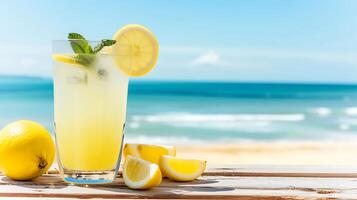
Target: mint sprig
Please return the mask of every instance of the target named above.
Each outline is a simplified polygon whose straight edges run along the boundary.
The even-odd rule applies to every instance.
[[[86,39],[81,35],[77,33],[69,33],[68,38],[70,41],[71,46],[74,52],[80,54],[78,53],[88,54],[92,54],[93,52],[93,51],[90,45]]]
[[[104,39],[97,45],[93,49],[87,40],[81,35],[77,33],[68,33],[68,38],[70,42],[70,44],[73,50],[76,54],[75,58],[77,62],[85,66],[90,66],[88,65],[92,64],[95,59],[95,54],[96,54],[101,51],[104,47],[113,45],[117,42],[114,40]]]
[[[102,49],[107,46],[111,46],[115,44],[117,42],[114,40],[105,39],[101,40],[101,44],[100,42],[95,48],[94,46],[93,53],[97,53]]]

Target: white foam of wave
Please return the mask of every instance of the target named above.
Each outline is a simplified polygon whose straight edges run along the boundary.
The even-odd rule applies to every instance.
[[[169,145],[188,144],[202,144],[208,141],[189,138],[190,137],[170,136],[152,136],[142,135],[138,135],[136,136],[131,136],[125,137],[125,142],[132,143],[147,143],[161,145],[166,144],[164,145]]]
[[[321,117],[325,117],[329,116],[332,112],[331,109],[330,109],[326,107],[319,107],[311,110],[312,113],[316,114]]]
[[[357,125],[357,118],[342,118],[339,120],[341,124],[356,125]]]
[[[349,107],[345,109],[345,113],[348,115],[355,116],[357,115],[357,107]]]
[[[344,131],[348,131],[355,127],[356,125],[357,127],[357,118],[355,117],[343,117],[339,118],[339,129]]]
[[[129,127],[135,129],[142,125],[143,123],[158,124],[164,124],[176,127],[206,128],[212,129],[227,130],[232,130],[251,131],[255,132],[258,131],[261,133],[269,133],[274,131],[274,126],[273,128],[272,123],[277,121],[282,122],[297,122],[301,121],[305,119],[305,115],[300,113],[294,114],[205,114],[183,113],[157,113],[159,114],[147,115],[137,115],[132,117]]]
[[[135,122],[131,122],[130,124],[129,122],[129,127],[133,129],[139,128],[140,124],[141,123]]]
[[[348,124],[340,124],[339,126],[340,130],[349,130],[350,129],[350,125]]]
[[[164,124],[169,125],[174,127],[205,128],[211,129],[228,130],[236,130],[251,131],[255,132],[258,131],[262,133],[268,133],[273,131],[272,127],[270,122],[258,121],[259,122],[249,121],[247,122],[212,122],[208,123],[192,122],[163,122]],[[144,123],[142,122],[132,122],[128,124],[131,129],[135,129],[140,128],[140,126]]]
[[[206,145],[213,144],[225,144],[246,143],[251,143],[268,142],[272,142],[272,140],[258,140],[254,139],[238,138],[231,138],[227,137],[211,139],[201,139],[193,138],[182,136],[159,136],[137,135],[131,135],[129,136],[125,136],[125,143],[147,143],[159,145],[179,145],[198,144],[202,144]],[[280,139],[279,140],[275,140],[273,141],[278,142],[293,141],[291,140],[284,140]]]
[[[179,126],[192,126],[196,127],[196,125],[200,125],[200,126],[209,128],[210,127],[215,128],[213,127],[220,128],[218,127],[225,128],[240,128],[253,126],[256,127],[268,127],[272,124],[269,122],[265,121],[261,121],[253,122],[255,121],[241,122],[227,122],[222,121],[218,122],[205,123],[189,122],[185,122],[179,123]],[[178,125],[178,123],[175,124]]]
[[[300,113],[286,114],[205,114],[183,113],[158,113],[160,114],[146,115],[137,115],[132,117],[133,121],[138,122],[142,121],[147,122],[155,123],[170,122],[232,122],[253,121],[265,121],[270,122],[275,121],[296,122],[305,120],[305,115]]]
[[[223,144],[221,145],[234,144],[247,144],[252,143],[250,144],[269,143],[294,143],[298,142],[302,143],[307,142],[337,142],[341,141],[343,142],[347,141],[352,142],[357,142],[357,135],[343,132],[336,132],[334,133],[329,133],[326,137],[320,138],[302,138],[298,139],[290,138],[281,138],[272,140],[270,139],[259,139],[235,138],[231,138],[227,137],[211,139],[207,140],[187,137],[173,136],[157,136],[137,135],[133,136],[133,135],[125,137],[125,143],[147,143],[161,145],[208,145],[212,144],[216,145]]]
[[[260,122],[249,121],[245,122],[211,122],[207,123],[193,122],[184,122],[176,123],[178,122],[167,123],[165,123],[175,127],[179,127],[202,128],[210,129],[229,130],[237,130],[249,132],[253,132],[268,133],[272,132],[274,130],[270,122]]]

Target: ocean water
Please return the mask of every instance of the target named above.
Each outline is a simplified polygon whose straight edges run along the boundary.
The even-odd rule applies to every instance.
[[[319,141],[357,138],[357,85],[312,84],[232,83],[202,82],[153,82],[131,81],[129,85],[129,91],[126,128],[126,138],[131,141],[141,142],[164,143],[224,142],[249,141],[264,141],[315,140]],[[53,133],[53,99],[52,80],[48,79],[25,77],[0,76],[0,126],[19,119],[28,119],[37,121],[43,124]]]

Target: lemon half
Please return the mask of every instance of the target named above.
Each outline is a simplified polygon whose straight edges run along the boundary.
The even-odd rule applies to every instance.
[[[144,160],[136,157],[128,156],[125,161],[123,168],[123,178],[125,183],[129,188],[136,189],[148,189],[152,187],[156,186],[160,184],[162,180],[162,176],[158,165]]]
[[[136,157],[138,157],[153,163],[158,164],[159,164],[159,162],[160,156],[164,155],[168,155],[175,156],[176,154],[176,148],[172,146],[156,145],[144,144],[126,143],[124,147],[124,157],[128,156],[129,155]]]
[[[156,38],[150,30],[145,27],[141,25],[134,24],[130,24],[123,27],[114,35],[113,39],[118,42],[112,47],[112,53],[114,54],[116,63],[124,72],[130,76],[141,76],[146,74],[152,70],[156,64],[158,57],[159,47],[158,42]]]
[[[165,155],[160,157],[159,165],[161,170],[169,179],[177,181],[191,181],[201,176],[204,171],[206,167],[206,161],[201,160],[191,159],[178,158],[170,156]]]

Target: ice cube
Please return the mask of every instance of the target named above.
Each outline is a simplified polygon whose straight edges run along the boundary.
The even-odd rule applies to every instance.
[[[67,83],[70,84],[87,84],[88,79],[87,74],[88,73],[82,73],[84,74],[79,74],[67,77],[66,80],[67,78]]]
[[[107,78],[108,74],[108,72],[104,69],[98,69],[97,72],[97,76],[99,79],[103,79],[102,80]]]

